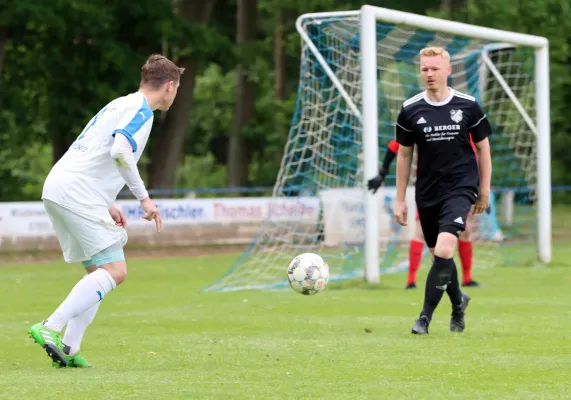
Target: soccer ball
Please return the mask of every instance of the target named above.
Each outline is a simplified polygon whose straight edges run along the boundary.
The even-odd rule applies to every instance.
[[[296,291],[304,295],[313,295],[318,293],[325,289],[329,279],[329,268],[325,261],[318,255],[313,253],[305,253],[297,256],[291,261],[287,269],[287,274],[290,286]]]

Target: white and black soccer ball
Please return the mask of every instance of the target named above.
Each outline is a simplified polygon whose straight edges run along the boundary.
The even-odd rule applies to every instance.
[[[306,295],[314,295],[324,290],[329,280],[329,268],[326,262],[319,255],[312,253],[305,253],[297,256],[291,261],[287,269],[287,274],[290,286],[297,292]]]

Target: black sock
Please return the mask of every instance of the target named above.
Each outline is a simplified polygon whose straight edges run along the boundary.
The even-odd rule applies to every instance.
[[[425,290],[424,304],[421,316],[426,316],[430,322],[431,321],[434,311],[438,305],[450,280],[452,259],[445,259],[435,256],[433,264],[428,274]]]
[[[447,286],[446,291],[449,297],[453,307],[459,307],[462,303],[462,294],[458,277],[457,267],[456,266],[453,259],[451,259],[452,263],[452,267],[450,283]]]

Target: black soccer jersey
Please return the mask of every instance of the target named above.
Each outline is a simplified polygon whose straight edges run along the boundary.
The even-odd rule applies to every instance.
[[[475,154],[470,141],[470,133],[474,143],[478,143],[490,135],[492,130],[488,120],[478,103],[470,96],[451,89],[450,95],[443,102],[434,102],[428,99],[425,91],[405,101],[398,117],[396,128],[396,139],[400,145],[407,146],[417,145],[418,159],[416,190],[416,200],[418,208],[434,205],[451,196],[465,194],[476,200],[480,185],[479,172]]]

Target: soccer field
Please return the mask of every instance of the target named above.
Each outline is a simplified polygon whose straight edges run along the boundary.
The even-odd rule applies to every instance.
[[[278,292],[252,291],[225,293],[205,293],[198,291],[222,275],[236,255],[219,255],[185,258],[139,259],[130,260],[130,275],[125,284],[106,298],[95,321],[86,334],[82,352],[96,368],[85,370],[52,368],[46,354],[26,336],[29,325],[48,316],[82,275],[79,266],[54,263],[0,266],[0,324],[1,330],[0,399],[102,399],[380,399],[433,399],[437,398],[494,399],[571,399],[571,251],[563,244],[554,245],[554,261],[551,267],[475,269],[474,275],[487,286],[468,290],[473,299],[467,311],[467,329],[462,335],[448,332],[450,305],[447,295],[437,310],[428,337],[411,336],[410,329],[420,310],[424,290],[404,291],[405,274],[385,275],[380,289],[371,289],[358,282],[344,283],[342,288],[332,284],[318,296],[304,297],[290,290]],[[422,288],[427,270],[423,267],[418,278]]]

